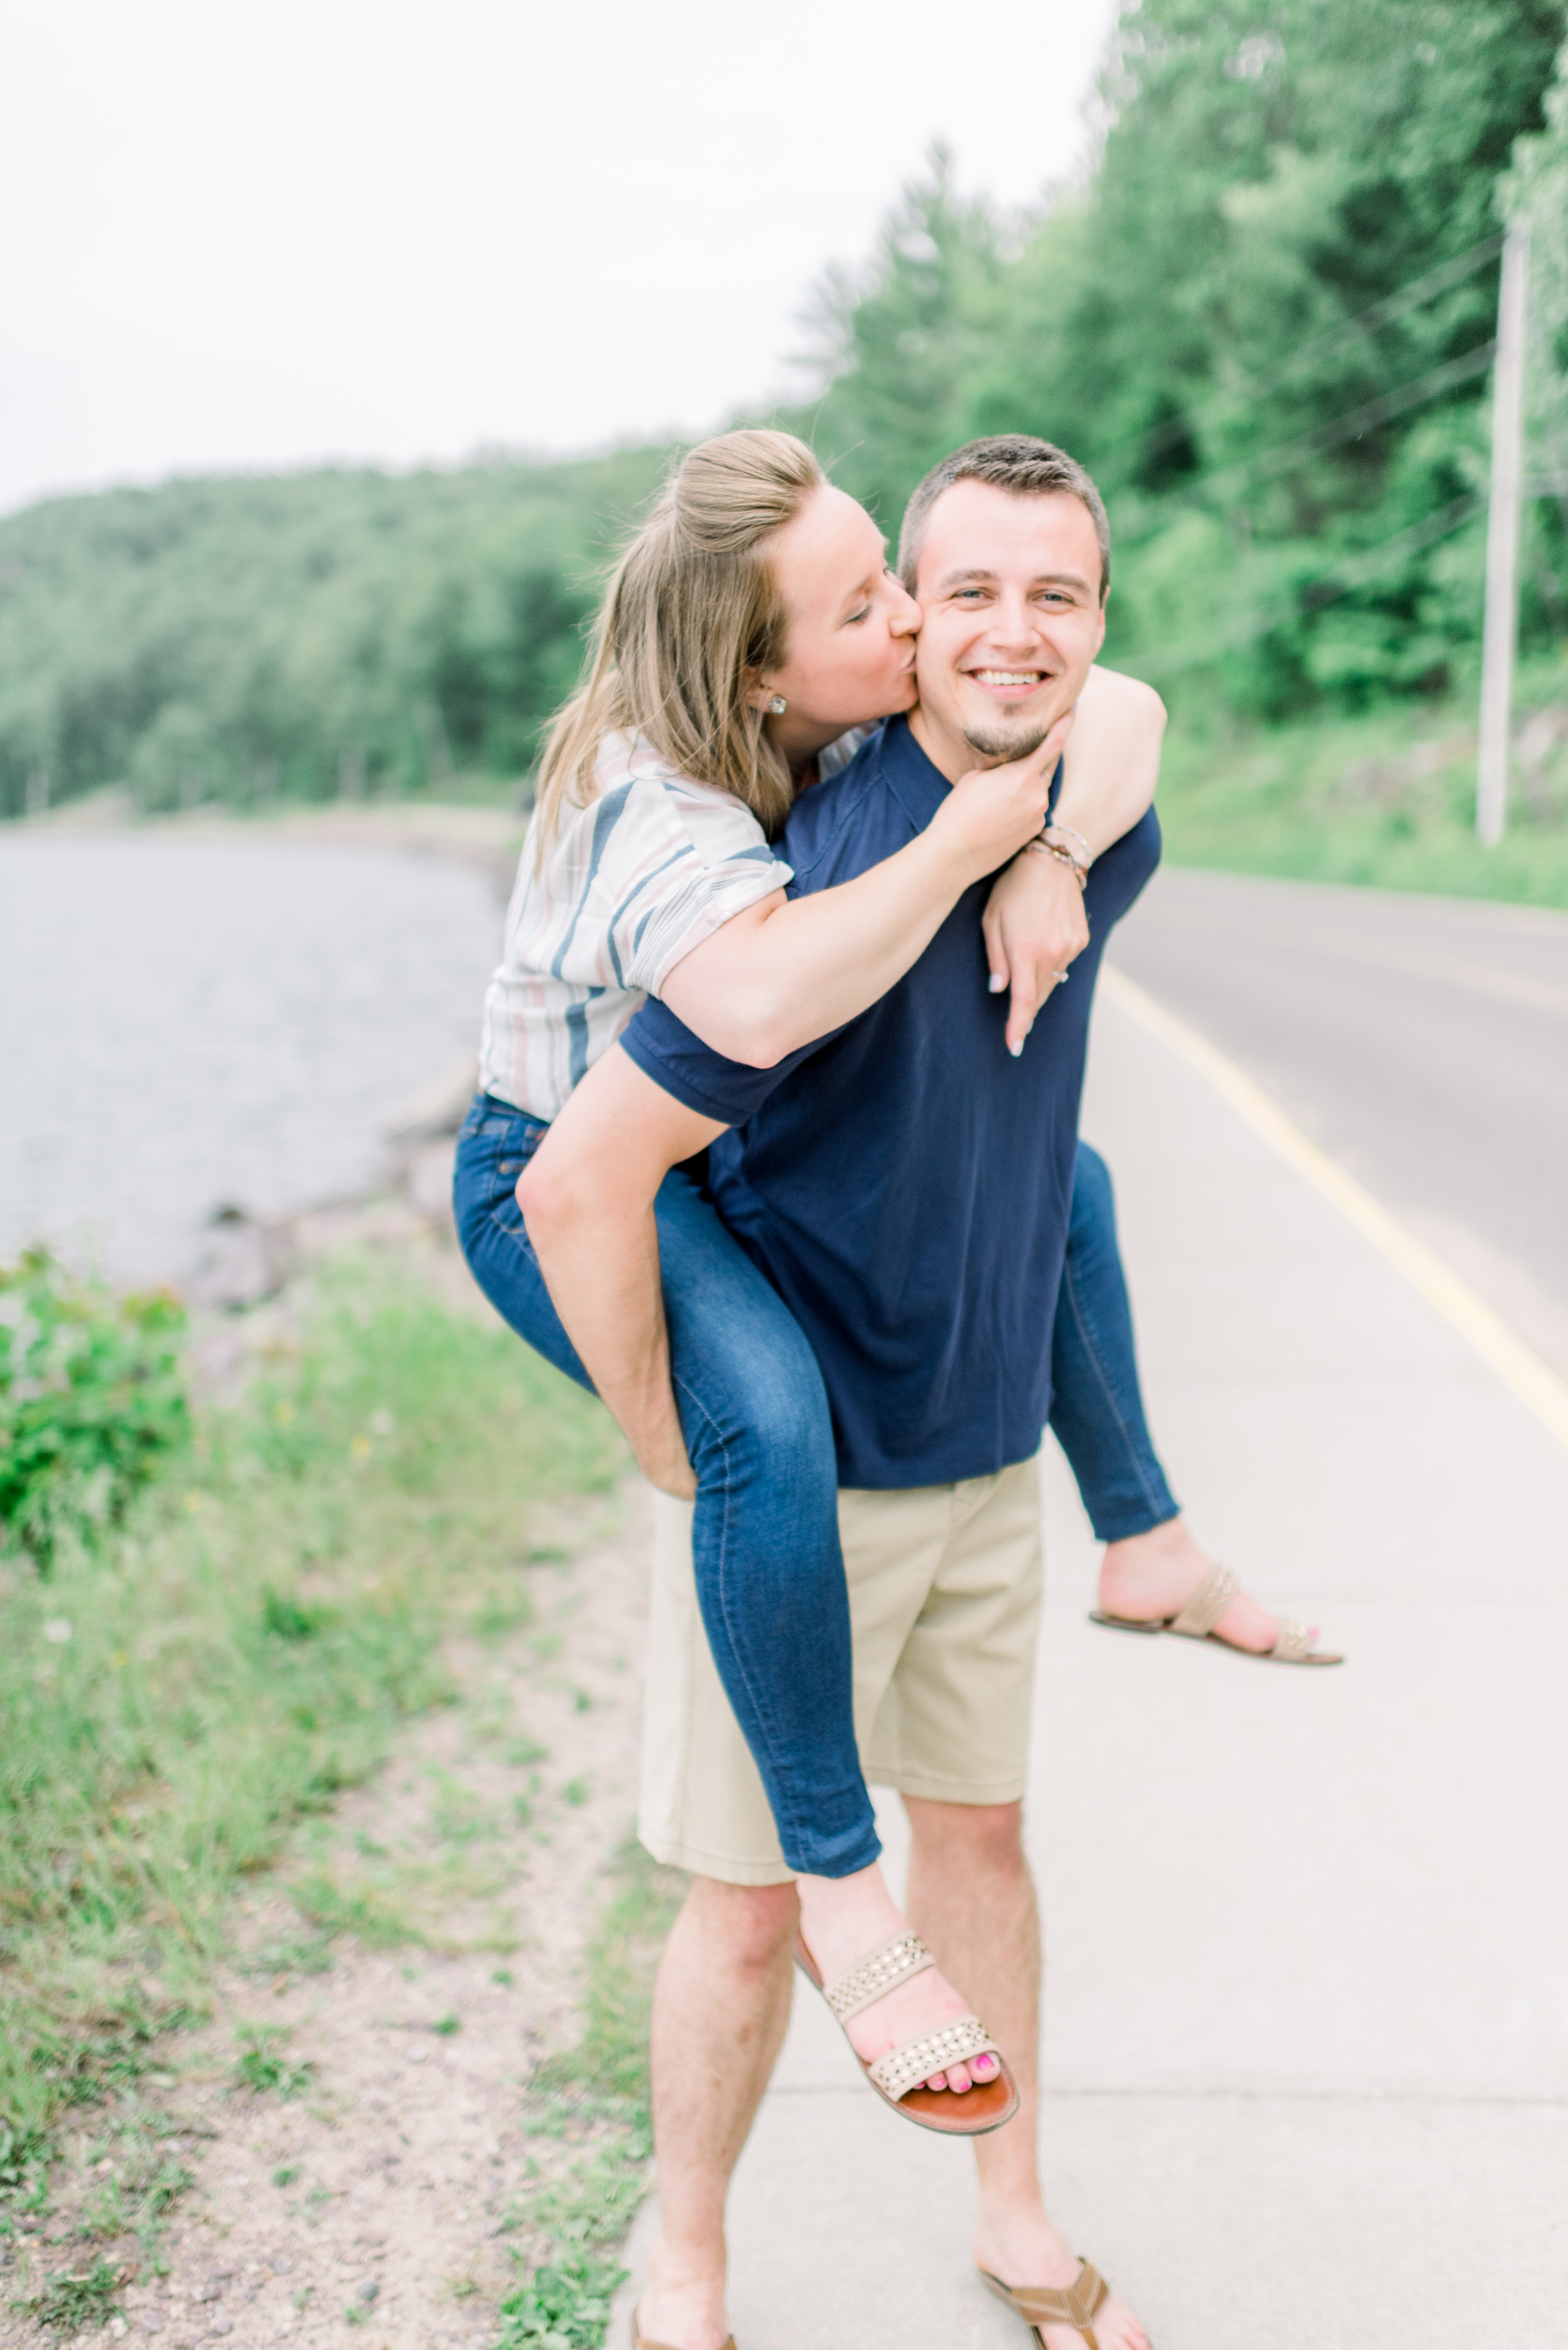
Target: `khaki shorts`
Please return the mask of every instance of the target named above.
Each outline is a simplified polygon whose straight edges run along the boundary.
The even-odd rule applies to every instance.
[[[867,1780],[914,1796],[975,1804],[1016,1802],[1024,1789],[1042,1586],[1040,1466],[1033,1459],[983,1478],[908,1491],[841,1490],[838,1508],[853,1624],[857,1732]],[[790,1881],[760,1778],[718,1678],[699,1613],[691,1557],[691,1506],[658,1494],[639,1835],[655,1858],[722,1881],[758,1886]]]

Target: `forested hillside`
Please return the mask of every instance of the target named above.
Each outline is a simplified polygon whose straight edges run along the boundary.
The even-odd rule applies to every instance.
[[[501,463],[397,477],[369,471],[201,481],[47,502],[0,523],[0,806],[13,813],[45,775],[51,799],[122,780],[150,809],[218,798],[239,802],[439,786],[455,772],[517,777],[527,770],[540,723],[572,686],[604,552],[643,505],[665,463],[662,452],[638,452],[554,467]]]
[[[1101,91],[1107,132],[1089,182],[1047,193],[1032,220],[1002,221],[956,191],[941,158],[895,205],[874,255],[824,283],[813,322],[824,390],[796,421],[893,531],[907,491],[934,457],[977,432],[1022,428],[1061,441],[1093,467],[1108,494],[1116,541],[1110,656],[1154,678],[1176,707],[1267,723],[1435,697],[1472,679],[1479,635],[1490,378],[1501,231],[1509,206],[1532,208],[1535,240],[1534,464],[1559,469],[1568,347],[1568,121],[1545,120],[1565,15],[1557,0],[1147,0],[1128,9]],[[51,502],[0,523],[0,808],[123,779],[147,806],[435,785],[454,772],[515,776],[527,767],[543,718],[573,681],[599,562],[659,476],[663,452],[644,450],[569,465],[495,464],[399,478],[362,472],[197,483]],[[1562,508],[1545,497],[1529,505],[1522,598],[1526,648],[1568,636],[1568,564]]]

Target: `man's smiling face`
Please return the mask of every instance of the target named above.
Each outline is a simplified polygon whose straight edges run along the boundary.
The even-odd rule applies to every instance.
[[[916,593],[923,614],[915,667],[920,704],[910,723],[921,746],[950,781],[978,764],[1020,757],[1038,746],[1057,719],[1076,701],[1105,633],[1099,546],[1093,519],[1081,499],[1068,493],[1021,495],[973,480],[961,480],[942,493],[929,513],[919,554]]]

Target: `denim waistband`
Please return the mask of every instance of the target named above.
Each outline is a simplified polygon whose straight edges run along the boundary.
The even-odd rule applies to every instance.
[[[535,1133],[544,1133],[549,1123],[496,1096],[481,1092],[473,1097],[460,1131],[460,1139],[471,1139],[483,1134],[494,1134],[522,1127]]]

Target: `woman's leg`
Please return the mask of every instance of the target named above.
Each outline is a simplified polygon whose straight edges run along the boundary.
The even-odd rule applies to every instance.
[[[1052,1426],[1070,1463],[1096,1534],[1105,1543],[1097,1594],[1103,1613],[1141,1620],[1168,1619],[1195,1597],[1213,1564],[1191,1537],[1152,1445],[1142,1402],[1128,1295],[1117,1242],[1113,1186],[1106,1164],[1088,1145],[1079,1142],[1066,1254],[1054,1326]],[[1266,1651],[1277,1638],[1280,1624],[1245,1593],[1239,1593],[1214,1626],[1218,1637],[1250,1650]]]
[[[661,1269],[677,1401],[698,1488],[693,1517],[693,1555],[700,1604],[717,1669],[763,1779],[790,1867],[835,1879],[868,1867],[880,1852],[855,1740],[848,1606],[836,1520],[836,1469],[829,1413],[817,1364],[799,1326],[689,1177],[675,1170],[657,1201]],[[518,1177],[546,1128],[484,1096],[475,1102],[460,1137],[453,1197],[461,1242],[479,1285],[518,1334],[581,1385],[591,1385],[548,1296],[514,1191]]]
[[[692,1555],[701,1613],[718,1671],[762,1775],[787,1864],[801,1874],[838,1879],[870,1866],[881,1851],[855,1740],[849,1608],[837,1522],[837,1468],[829,1409],[816,1359],[798,1324],[693,1181],[677,1171],[665,1180],[657,1203],[660,1263],[676,1400],[698,1489],[692,1520]]]
[[[795,1870],[806,1941],[830,1978],[908,1927],[877,1866],[880,1847],[855,1743],[848,1598],[837,1527],[836,1463],[826,1399],[815,1357],[798,1326],[692,1180],[675,1170],[661,1188],[657,1205],[662,1284],[678,1406],[698,1487],[693,1516],[693,1556],[701,1613],[717,1669],[765,1785],[787,1864]],[[463,1252],[481,1288],[519,1335],[582,1386],[592,1385],[550,1301],[515,1197],[516,1180],[547,1128],[487,1097],[477,1098],[459,1137],[453,1206]],[[934,1969],[901,1984],[851,2022],[850,2035],[868,2060],[966,2012],[966,2003]],[[929,2081],[960,2093],[996,2074],[995,2059],[986,2055]]]
[[[1109,1170],[1097,1152],[1080,1142],[1077,1154],[1066,1253],[1053,1332],[1051,1427],[1066,1454],[1096,1537],[1110,1544],[1145,1534],[1179,1513],[1147,1430],[1139,1384],[1130,1306],[1116,1235],[1114,1195]]]

